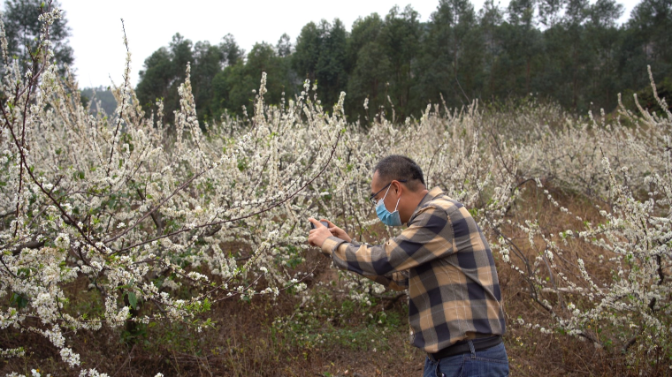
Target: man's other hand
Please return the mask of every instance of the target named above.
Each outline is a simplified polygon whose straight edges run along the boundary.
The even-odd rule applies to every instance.
[[[326,219],[322,219],[319,221],[324,221],[328,223],[329,227],[328,228],[332,235],[345,241],[349,243],[353,240],[351,238],[347,233],[347,232],[333,224],[332,222]]]
[[[316,227],[309,231],[308,241],[311,246],[315,246],[321,248],[326,239],[333,235],[332,234],[327,227],[326,227],[321,223],[317,220],[313,218],[307,219]]]

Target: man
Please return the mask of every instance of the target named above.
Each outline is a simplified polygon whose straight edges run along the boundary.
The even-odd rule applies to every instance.
[[[374,169],[371,199],[382,222],[390,226],[399,226],[406,222],[408,227],[399,235],[378,246],[356,243],[347,233],[330,222],[328,228],[315,219],[309,219],[315,226],[307,238],[310,244],[321,248],[324,254],[331,256],[336,266],[355,272],[398,290],[408,287],[409,301],[409,320],[412,333],[412,344],[427,353],[423,376],[508,376],[509,370],[507,355],[501,338],[505,330],[499,283],[491,250],[479,227],[463,205],[449,198],[438,188],[427,191],[421,169],[415,162],[405,156],[391,155],[381,160]]]

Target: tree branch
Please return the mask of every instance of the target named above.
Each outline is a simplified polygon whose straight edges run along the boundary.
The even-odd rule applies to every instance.
[[[256,212],[243,216],[226,220],[222,220],[199,225],[189,228],[183,228],[165,235],[163,235],[147,240],[132,245],[110,253],[110,255],[127,251],[133,248],[147,244],[166,237],[171,237],[189,230],[200,229],[212,226],[220,226],[224,224],[242,220],[267,212],[277,207],[294,198],[299,193],[311,184],[324,173],[332,160],[341,137],[340,132],[333,146],[328,160],[318,174],[301,187],[285,198],[272,204],[268,207]]]

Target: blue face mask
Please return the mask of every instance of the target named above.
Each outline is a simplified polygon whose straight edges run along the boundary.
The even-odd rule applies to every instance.
[[[385,196],[379,200],[376,206],[376,211],[378,216],[382,223],[389,226],[401,226],[402,224],[399,213],[397,209],[399,203],[400,197],[397,203],[394,212],[389,212],[384,204],[384,200],[391,186],[387,190]]]

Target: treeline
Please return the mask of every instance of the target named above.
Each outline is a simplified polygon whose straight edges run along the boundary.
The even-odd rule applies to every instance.
[[[96,88],[85,88],[80,91],[81,97],[84,104],[87,105],[92,113],[97,113],[99,104],[105,114],[109,115],[113,114],[117,106],[118,105],[114,96],[109,88],[100,86]]]
[[[229,33],[218,46],[203,42],[193,43],[179,34],[175,35],[169,46],[160,48],[145,60],[137,88],[138,99],[146,110],[153,110],[157,97],[164,100],[164,113],[169,120],[173,110],[179,107],[178,86],[184,81],[187,62],[191,64],[191,78],[200,122],[208,122],[224,114],[239,115],[250,111],[262,72],[268,73],[266,102],[276,104],[301,92],[305,78],[317,84],[317,95],[325,107],[330,108],[336,102],[341,91],[346,91],[346,111],[350,121],[371,119],[382,110],[400,120],[408,116],[418,116],[428,103],[444,102],[450,107],[459,107],[474,100],[497,101],[534,95],[556,101],[568,110],[581,113],[602,108],[610,112],[617,104],[617,94],[641,90],[649,85],[646,65],[651,65],[656,80],[662,88],[672,87],[672,0],[644,0],[635,7],[628,21],[620,26],[617,21],[623,12],[623,6],[611,0],[513,0],[503,9],[490,0],[477,12],[468,0],[441,0],[428,22],[420,22],[418,13],[409,5],[403,9],[395,6],[384,18],[375,13],[355,21],[349,32],[339,19],[306,24],[294,43],[285,33],[276,44],[258,43],[246,54]]]

